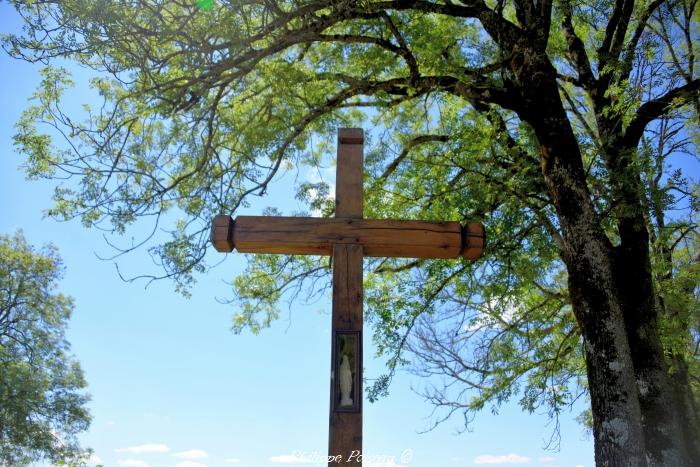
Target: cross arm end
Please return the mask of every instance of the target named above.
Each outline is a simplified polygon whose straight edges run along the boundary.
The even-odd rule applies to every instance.
[[[363,144],[364,140],[364,133],[362,128],[340,128],[338,132],[338,140],[340,144]]]
[[[468,260],[475,260],[481,257],[486,246],[486,233],[484,225],[480,222],[468,222],[467,224],[462,226],[462,247],[461,256]]]
[[[222,214],[215,216],[214,221],[213,219],[210,239],[215,249],[219,252],[232,252],[234,248],[233,234],[234,228],[234,221],[230,216]]]

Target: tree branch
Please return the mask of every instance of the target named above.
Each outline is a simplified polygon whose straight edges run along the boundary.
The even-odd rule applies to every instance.
[[[544,51],[547,45],[550,33],[552,20],[552,12],[553,0],[540,0],[538,6],[539,12],[539,16],[537,19],[538,37],[537,39],[539,48]]]
[[[643,104],[638,110],[635,116],[627,127],[623,140],[625,147],[630,148],[636,147],[643,134],[646,127],[650,122],[662,116],[668,112],[687,103],[692,99],[700,95],[700,78],[696,78],[685,85],[673,89],[662,96]]]
[[[411,52],[406,41],[401,33],[394,23],[389,14],[383,13],[381,16],[385,23],[396,39],[399,45],[398,52],[406,61],[410,71],[411,77],[415,79],[420,76],[419,67],[415,57]]]
[[[596,80],[593,74],[589,58],[585,49],[583,41],[579,38],[574,29],[572,21],[572,10],[570,4],[567,3],[565,7],[567,10],[564,16],[563,27],[568,46],[568,56],[575,65],[578,73],[578,81],[583,88],[590,92],[595,90]]]
[[[634,53],[640,39],[649,19],[654,12],[665,0],[654,0],[642,14],[636,27],[632,37],[625,48],[625,56],[621,75],[624,80],[628,76],[632,69],[634,60]]]
[[[445,135],[425,134],[413,138],[405,145],[401,152],[389,165],[378,179],[377,182],[381,182],[390,176],[395,171],[398,166],[407,156],[412,149],[416,146],[430,142],[445,142],[449,140],[449,136]]]
[[[613,11],[607,26],[604,39],[598,51],[599,61],[599,69],[601,70],[611,62],[617,60],[619,55],[632,12],[634,4],[634,0],[617,0],[613,9]]]

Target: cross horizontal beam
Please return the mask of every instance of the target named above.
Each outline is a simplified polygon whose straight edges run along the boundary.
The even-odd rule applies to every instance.
[[[381,220],[350,218],[318,218],[251,216],[239,216],[234,220],[228,215],[219,215],[214,219],[211,236],[212,243],[219,252],[231,252],[234,248],[243,253],[291,254],[310,255],[331,255],[335,244],[353,244],[362,245],[364,256],[385,257],[434,258],[456,258],[460,256],[472,260],[480,257],[485,246],[485,231],[482,223],[474,222],[462,226],[457,222],[438,222],[407,220]]]

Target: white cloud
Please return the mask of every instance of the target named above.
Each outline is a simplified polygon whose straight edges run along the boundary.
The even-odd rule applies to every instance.
[[[474,458],[474,464],[525,464],[530,463],[531,459],[527,457],[510,453],[512,454],[496,456],[492,455],[481,455]]]
[[[189,461],[183,461],[176,464],[175,467],[208,467],[206,466],[208,465],[197,462]]]
[[[515,322],[520,318],[521,312],[516,303],[509,300],[504,300],[490,299],[480,304],[479,313],[461,327],[463,332],[473,333],[484,330],[500,329]]]
[[[230,464],[238,464],[241,462],[240,459],[236,458],[228,458],[224,460],[225,463]]]
[[[330,201],[333,201],[335,198],[336,184],[330,180],[335,180],[335,175],[336,167],[327,167],[319,169],[310,168],[307,173],[307,181],[314,184],[324,182],[328,184],[328,196]],[[319,190],[314,188],[309,190],[308,194],[311,201],[316,201],[320,194]],[[322,215],[322,212],[314,209],[311,213],[314,216],[318,216]]]
[[[165,444],[143,444],[145,445],[134,446],[123,448],[119,448],[114,451],[118,452],[139,453],[164,453],[169,451],[169,447]]]
[[[196,449],[191,449],[193,450],[182,451],[173,455],[176,457],[184,459],[200,459],[208,457],[208,453],[202,450]]]
[[[273,456],[269,458],[270,462],[274,463],[283,464],[306,464],[310,461],[303,455],[297,455],[294,454],[290,455]]]
[[[149,467],[149,464],[141,460],[128,459],[126,460],[118,460],[116,461],[117,465],[131,467]]]

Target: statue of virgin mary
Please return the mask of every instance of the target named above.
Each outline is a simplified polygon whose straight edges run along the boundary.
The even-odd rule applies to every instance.
[[[351,396],[353,378],[348,357],[345,353],[342,357],[339,369],[339,381],[341,398],[340,403],[341,407],[354,405]]]

